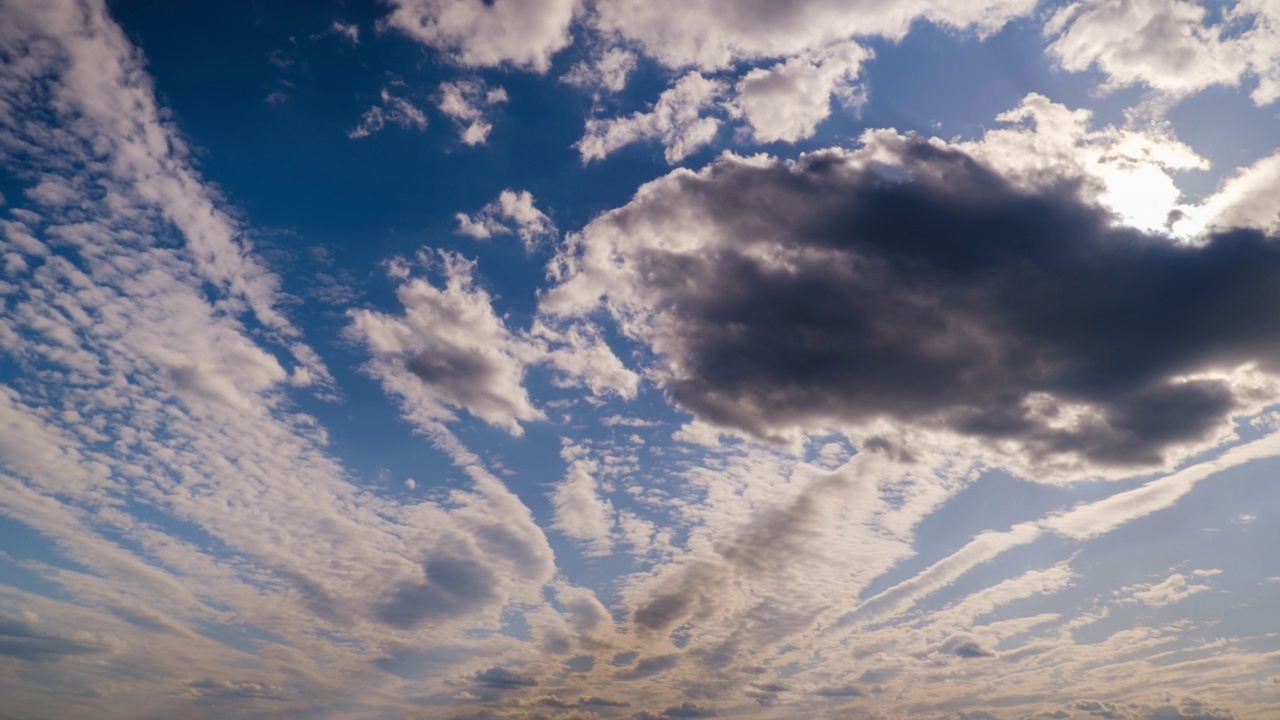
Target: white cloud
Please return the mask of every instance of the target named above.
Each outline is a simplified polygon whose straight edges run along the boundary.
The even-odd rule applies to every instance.
[[[387,87],[380,91],[381,104],[369,108],[362,116],[357,126],[347,133],[349,138],[360,139],[368,137],[381,131],[389,124],[396,125],[407,130],[423,130],[427,127],[428,121],[424,113],[406,98],[393,95]]]
[[[439,50],[461,65],[476,67],[510,65],[542,73],[548,70],[553,55],[571,42],[569,27],[579,3],[573,0],[392,0],[393,10],[383,23],[424,44]]]
[[[1116,591],[1121,603],[1140,603],[1155,607],[1163,607],[1178,602],[1198,593],[1212,589],[1207,585],[1194,585],[1184,574],[1176,573],[1159,583],[1149,583],[1130,585]]]
[[[570,462],[564,478],[558,483],[551,497],[555,510],[554,527],[570,537],[589,544],[591,555],[607,555],[612,552],[615,515],[613,505],[601,495],[600,487],[594,474],[599,468],[595,461],[578,456],[583,450],[566,445],[566,458]]]
[[[842,43],[794,56],[770,67],[752,69],[738,80],[731,106],[745,117],[756,140],[763,143],[778,141],[792,142],[812,136],[818,124],[829,116],[831,99],[834,95],[846,104],[857,103],[857,89],[853,84],[860,72],[862,64],[872,56],[870,51],[855,43]]]
[[[794,56],[853,37],[883,36],[897,40],[906,35],[912,23],[923,20],[954,28],[972,28],[983,34],[996,31],[1011,19],[1031,13],[1036,4],[1035,0],[979,0],[975,2],[949,3],[921,0],[886,3],[873,0],[801,0],[783,5],[772,3],[745,4],[731,0],[690,0],[673,5],[637,0],[605,0],[597,4],[594,22],[602,31],[616,33],[639,44],[646,54],[673,68],[693,66],[703,70],[721,70],[738,62]]]
[[[533,195],[527,190],[504,189],[496,199],[488,203],[476,214],[457,213],[455,217],[459,226],[459,232],[477,239],[484,239],[503,234],[518,236],[527,248],[531,250],[541,241],[553,238],[558,232],[550,217],[536,207]]]
[[[359,44],[359,26],[354,23],[347,23],[336,19],[332,21],[330,28],[330,33],[344,38],[353,44]]]
[[[616,93],[623,90],[630,74],[635,70],[637,63],[637,55],[631,51],[619,48],[610,48],[590,62],[580,62],[561,78],[566,83],[587,90]]]
[[[396,292],[405,312],[398,317],[370,310],[351,311],[350,334],[366,344],[373,356],[367,370],[382,383],[387,392],[403,399],[408,416],[422,426],[455,419],[450,407],[464,408],[472,415],[516,435],[524,433],[519,423],[544,418],[543,412],[534,407],[523,384],[526,363],[533,357],[532,347],[510,332],[493,310],[491,296],[473,281],[474,264],[456,255],[440,253],[438,265],[443,287],[417,277],[401,285]]]
[[[583,137],[575,144],[584,163],[603,159],[616,150],[631,143],[646,140],[660,140],[665,148],[665,158],[671,164],[677,163],[713,140],[720,127],[720,120],[703,114],[706,110],[713,108],[726,91],[726,85],[722,81],[705,78],[701,74],[694,72],[686,75],[662,93],[653,108],[647,112],[638,112],[626,117],[608,119],[588,118]]]
[[[464,144],[472,146],[485,143],[493,126],[486,118],[485,112],[496,105],[509,101],[506,91],[502,87],[491,88],[481,79],[472,79],[441,83],[435,101],[440,111],[454,120],[459,129],[461,139]]]
[[[1222,21],[1215,25],[1207,24],[1208,12],[1204,5],[1186,0],[1083,0],[1058,10],[1046,25],[1046,34],[1055,38],[1046,50],[1064,69],[1079,72],[1096,66],[1107,78],[1103,91],[1134,85],[1144,85],[1177,99],[1215,85],[1239,85],[1247,75],[1258,80],[1252,95],[1254,102],[1263,106],[1280,96],[1280,9],[1266,0],[1244,0],[1224,9]]]

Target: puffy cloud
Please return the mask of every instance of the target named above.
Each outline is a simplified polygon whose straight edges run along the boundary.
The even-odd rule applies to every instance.
[[[1103,90],[1141,84],[1177,98],[1217,85],[1236,85],[1249,74],[1259,81],[1251,96],[1259,106],[1280,98],[1280,52],[1276,42],[1280,37],[1280,9],[1264,0],[1246,0],[1225,8],[1221,22],[1210,26],[1206,6],[1185,0],[1083,0],[1059,9],[1046,25],[1046,33],[1055,38],[1046,50],[1067,70],[1079,72],[1095,66],[1107,77]]]
[[[760,142],[793,142],[811,136],[819,123],[830,115],[830,100],[833,94],[847,103],[856,102],[857,94],[853,81],[858,77],[862,64],[871,57],[871,52],[854,43],[841,43],[827,48],[798,55],[767,68],[757,68],[748,72],[736,82],[733,107],[745,117],[756,140]]]
[[[486,120],[486,111],[497,105],[508,101],[506,90],[500,87],[490,88],[483,80],[473,79],[441,83],[435,101],[441,112],[453,119],[459,130],[461,139],[464,144],[472,146],[485,143],[493,125]]]
[[[498,198],[488,203],[475,215],[459,213],[455,216],[461,233],[479,239],[486,239],[499,234],[518,235],[527,248],[532,249],[539,241],[554,237],[557,231],[550,217],[535,207],[534,197],[529,191],[505,189],[500,193]]]
[[[484,67],[508,65],[545,73],[549,68],[552,56],[571,42],[569,27],[579,3],[575,0],[392,0],[393,10],[383,21],[383,25],[397,30],[420,42],[443,52],[454,61],[465,66]]]
[[[692,0],[673,6],[662,6],[641,0],[606,0],[597,4],[594,24],[605,32],[615,33],[640,45],[648,55],[673,68],[693,66],[705,70],[725,69],[738,62],[799,55],[816,48],[858,36],[882,36],[897,39],[905,35],[913,22],[923,20],[954,28],[972,28],[984,34],[996,31],[1011,19],[1031,13],[1036,4],[1034,0],[981,0],[977,2],[953,3],[924,0],[888,3],[874,1],[806,0],[781,5],[763,0],[743,3],[732,0]]]
[[[609,48],[591,62],[580,62],[561,78],[566,83],[583,89],[616,93],[622,91],[630,74],[635,70],[637,63],[636,53],[620,48]]]
[[[1024,191],[958,147],[884,132],[868,134],[863,150],[814,152],[793,162],[726,156],[699,172],[676,171],[641,188],[629,204],[596,219],[571,240],[559,259],[562,282],[543,297],[543,311],[570,315],[589,312],[603,301],[624,332],[657,352],[656,378],[676,401],[706,422],[768,438],[835,425],[869,428],[883,418],[974,440],[1009,463],[1087,473],[1160,466],[1231,436],[1230,416],[1251,413],[1275,398],[1269,338],[1276,336],[1271,313],[1243,312],[1275,302],[1268,268],[1280,268],[1276,245],[1259,233],[1241,231],[1209,237],[1195,247],[1114,225],[1106,212],[1080,198],[1073,183]]]
[[[350,139],[362,139],[380,132],[389,124],[396,125],[407,130],[423,130],[427,127],[428,121],[425,114],[409,100],[392,94],[389,88],[383,88],[380,92],[380,104],[371,107],[365,111],[356,127],[346,133]]]
[[[594,461],[576,456],[581,454],[582,450],[566,445],[565,453],[571,460],[564,479],[557,485],[551,497],[555,510],[554,527],[574,539],[589,543],[592,555],[608,555],[612,550],[612,535],[615,523],[613,505],[601,496],[599,484],[593,474],[599,466]]]
[[[410,416],[422,425],[455,418],[449,407],[464,408],[474,416],[518,436],[523,432],[519,422],[544,418],[543,412],[534,407],[523,384],[525,365],[532,358],[530,346],[511,333],[493,310],[491,296],[473,281],[474,264],[452,254],[441,253],[439,267],[443,275],[443,287],[420,278],[409,280],[396,291],[405,313],[399,317],[369,310],[351,311],[350,335],[366,343],[374,357],[367,370],[382,382],[387,391],[404,399]]]
[[[664,144],[667,162],[674,164],[711,142],[720,128],[720,120],[703,114],[709,109],[713,108],[726,91],[725,83],[692,72],[686,75],[662,93],[654,106],[648,112],[637,112],[625,117],[607,119],[589,118],[586,123],[584,135],[576,144],[584,163],[603,159],[621,147],[637,141],[658,139]]]

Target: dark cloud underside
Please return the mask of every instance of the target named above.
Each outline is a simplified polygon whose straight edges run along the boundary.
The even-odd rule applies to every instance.
[[[1280,246],[1256,231],[1221,233],[1194,247],[1114,226],[1105,212],[1081,201],[1074,187],[1039,193],[1022,192],[964,153],[909,139],[899,150],[898,166],[886,168],[840,152],[816,153],[793,164],[724,158],[700,173],[675,173],[655,183],[629,205],[586,228],[583,241],[614,243],[616,282],[628,283],[626,294],[607,289],[615,308],[634,319],[630,329],[665,358],[665,386],[679,403],[707,421],[762,436],[832,422],[860,423],[877,419],[917,423],[991,441],[1016,440],[1033,458],[1069,453],[1093,463],[1132,465],[1159,462],[1170,446],[1202,440],[1239,407],[1256,402],[1219,377],[1186,378],[1191,374],[1254,363],[1274,369],[1280,326]],[[1069,420],[1061,408],[1069,405],[1080,411]],[[658,234],[664,241],[632,241]]]

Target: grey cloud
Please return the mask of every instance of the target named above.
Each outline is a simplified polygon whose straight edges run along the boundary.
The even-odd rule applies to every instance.
[[[424,564],[425,582],[403,584],[375,609],[376,618],[389,625],[404,629],[410,629],[429,621],[438,621],[460,616],[484,607],[499,599],[497,576],[488,567],[472,559],[449,555],[438,555]]]
[[[38,631],[28,623],[16,619],[0,616],[0,656],[7,656],[31,662],[55,662],[67,656],[105,652],[108,649],[94,642]]]
[[[624,679],[636,679],[646,677],[660,673],[675,667],[681,658],[678,654],[665,654],[641,659],[634,667],[622,672],[618,676]]]
[[[984,648],[976,642],[971,641],[967,641],[959,644],[952,648],[951,652],[959,657],[969,659],[977,658],[994,657],[996,654]]]
[[[475,679],[484,686],[497,689],[513,689],[537,686],[538,682],[535,678],[508,669],[495,666],[477,674]]]
[[[1129,717],[1122,709],[1118,707],[1113,703],[1089,699],[1084,700],[1079,700],[1070,705],[1073,709],[1090,713],[1091,716],[1101,718],[1105,720],[1122,720]]]
[[[232,681],[205,679],[187,683],[187,686],[195,697],[206,700],[219,699],[269,699],[278,700],[286,698],[284,689],[279,686],[264,683],[249,681]]]
[[[1231,412],[1259,402],[1220,379],[1192,375],[1252,363],[1275,371],[1280,334],[1280,245],[1256,231],[1239,230],[1217,234],[1197,247],[1115,226],[1107,212],[1082,202],[1072,186],[1030,195],[1015,189],[998,174],[961,152],[903,137],[893,169],[867,162],[855,153],[820,151],[792,163],[724,157],[699,173],[676,172],[651,184],[627,206],[599,218],[582,231],[580,272],[543,299],[552,313],[598,291],[630,335],[649,344],[660,355],[662,384],[679,404],[710,423],[767,438],[833,423],[907,422],[1000,444],[1018,443],[1021,454],[1037,462],[1075,458],[1088,464],[1127,468],[1162,463],[1176,447],[1205,441],[1224,426]]]
[[[579,705],[586,706],[611,707],[627,707],[631,704],[629,702],[616,700],[595,696],[586,697],[580,698]]]
[[[663,711],[661,717],[666,718],[698,718],[715,717],[719,714],[712,708],[704,707],[691,702],[686,702],[678,706],[670,707]]]
[[[866,693],[857,687],[851,684],[845,684],[845,685],[821,688],[814,691],[814,694],[823,697],[841,698],[865,696]]]

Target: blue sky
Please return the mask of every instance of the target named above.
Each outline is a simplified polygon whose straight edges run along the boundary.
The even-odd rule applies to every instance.
[[[740,718],[1247,720],[1280,716],[1277,411],[1280,406],[1280,160],[1275,129],[1280,88],[1280,11],[1265,1],[1105,0],[860,1],[426,0],[294,3],[11,0],[0,11],[0,718],[411,718],[545,720]]]

